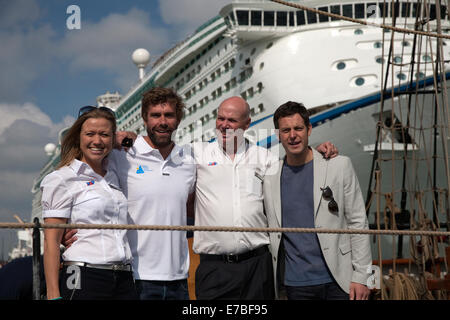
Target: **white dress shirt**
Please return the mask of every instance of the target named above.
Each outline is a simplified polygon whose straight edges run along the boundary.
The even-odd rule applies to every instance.
[[[103,177],[94,172],[89,165],[78,160],[74,160],[70,165],[61,168],[51,173],[44,178],[41,184],[42,196],[43,218],[67,218],[69,223],[80,224],[127,224],[127,204],[126,199],[119,187],[117,177],[110,171]],[[68,261],[76,261],[97,264],[107,264],[120,262],[125,263],[131,262],[132,257],[125,230],[87,229],[79,229],[77,233],[77,239],[63,254],[63,260]]]
[[[233,160],[226,154],[217,141],[209,143],[194,143],[193,146],[197,168],[196,198],[195,205],[195,226],[202,226],[266,227],[267,227],[267,219],[264,213],[263,204],[262,183],[265,175],[276,171],[271,168],[278,165],[278,159],[268,150],[245,141],[241,143]],[[194,252],[204,254],[238,254],[252,250],[269,243],[268,233],[218,232],[202,232],[194,233]]]
[[[170,155],[164,160],[158,149],[153,149],[142,136],[138,136],[132,148],[128,152],[113,150],[109,158],[108,168],[116,173],[119,178],[121,188],[128,200],[128,205],[131,224],[142,225],[187,225],[186,204],[188,195],[194,191],[196,169],[189,151],[183,150],[180,146],[175,145]],[[189,250],[185,231],[167,231],[129,230],[128,235],[133,256],[133,269],[135,278],[142,280],[159,280],[170,281],[188,278],[189,262]]]

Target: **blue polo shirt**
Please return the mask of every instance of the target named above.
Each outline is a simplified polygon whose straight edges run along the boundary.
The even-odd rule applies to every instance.
[[[320,244],[316,233],[283,233],[285,253],[285,274],[284,283],[288,286],[308,286],[328,283],[333,281],[321,251]],[[313,160],[301,166],[290,166],[285,163],[282,170],[281,183],[282,223],[282,227],[314,228],[313,168]]]

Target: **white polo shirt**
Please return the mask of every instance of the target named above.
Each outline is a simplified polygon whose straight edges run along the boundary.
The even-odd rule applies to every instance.
[[[196,198],[195,205],[195,226],[202,226],[266,227],[267,227],[267,219],[264,213],[263,204],[262,183],[265,175],[275,171],[273,167],[278,165],[278,159],[268,150],[250,143],[248,141],[241,143],[233,161],[224,151],[217,141],[209,143],[194,143],[193,146],[197,168]],[[204,254],[237,254],[252,250],[269,243],[269,237],[267,233],[217,232],[202,232],[194,232],[194,252]]]
[[[43,218],[69,218],[69,223],[82,224],[127,224],[127,200],[120,190],[117,177],[110,171],[103,177],[94,172],[89,165],[78,160],[74,160],[71,164],[55,171],[46,176],[41,183],[42,196]],[[64,253],[62,258],[66,261],[76,261],[97,264],[107,264],[120,262],[129,263],[132,258],[125,230],[85,229],[79,229],[77,233],[77,239]]]
[[[194,191],[196,168],[191,155],[180,147],[175,145],[170,155],[164,160],[158,149],[153,149],[142,136],[138,136],[133,146],[128,152],[113,150],[109,158],[108,168],[115,172],[119,178],[120,185],[127,199],[131,224],[144,225],[187,225],[186,206],[188,195]],[[188,278],[189,260],[189,250],[185,231],[163,231],[133,230],[128,232],[128,236],[133,257],[133,269],[135,278],[142,280],[163,280],[168,281]]]

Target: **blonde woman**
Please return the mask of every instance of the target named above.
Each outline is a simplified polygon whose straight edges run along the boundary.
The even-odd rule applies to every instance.
[[[78,118],[66,134],[61,145],[61,161],[57,170],[46,176],[41,184],[43,215],[45,223],[108,224],[127,224],[127,201],[120,189],[117,178],[114,174],[106,171],[106,159],[113,147],[116,129],[116,121],[113,111],[104,107],[87,106],[80,109]],[[63,299],[137,299],[130,262],[132,258],[125,230],[89,229],[80,229],[77,234],[78,240],[69,247],[62,255],[63,267],[60,273],[60,245],[64,231],[63,229],[45,229],[44,262],[48,300]]]

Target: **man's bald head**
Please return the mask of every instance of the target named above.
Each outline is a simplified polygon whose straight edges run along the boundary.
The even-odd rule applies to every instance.
[[[224,100],[220,105],[219,108],[219,112],[222,107],[232,106],[232,107],[243,117],[241,118],[246,120],[250,118],[250,107],[249,105],[242,97],[238,96],[234,96]]]

